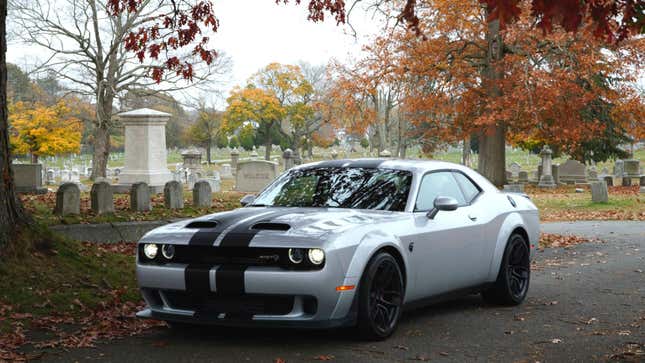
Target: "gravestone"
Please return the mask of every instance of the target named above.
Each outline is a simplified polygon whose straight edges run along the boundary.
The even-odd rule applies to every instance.
[[[238,163],[236,175],[236,185],[235,190],[243,192],[259,192],[272,181],[275,179],[278,173],[278,164],[269,161],[257,160],[247,161]]]
[[[513,179],[515,179],[519,177],[519,174],[521,170],[521,166],[516,162],[513,162],[509,167],[509,169],[508,169],[511,173]]]
[[[632,184],[632,178],[624,176],[622,179],[622,186],[631,186]]]
[[[90,193],[91,208],[97,215],[114,212],[113,193],[112,188],[110,184],[106,182],[98,182],[93,184]]]
[[[613,186],[613,176],[609,175],[607,175],[603,177],[603,181],[605,182],[607,186]]]
[[[597,203],[608,203],[608,191],[607,184],[603,181],[594,181],[589,185],[591,186],[592,202]]]
[[[285,171],[291,169],[294,165],[293,155],[293,151],[288,148],[284,151],[283,155],[284,165],[284,169]]]
[[[50,185],[55,184],[55,171],[52,169],[48,169],[46,173],[46,184]]]
[[[222,179],[232,179],[233,175],[232,174],[231,165],[226,163],[224,164],[222,164],[221,171],[221,173],[220,174]]]
[[[187,170],[198,171],[202,171],[202,165],[201,161],[202,159],[202,155],[200,151],[196,149],[190,149],[185,151],[181,154],[183,161],[182,168]]]
[[[587,183],[586,172],[585,165],[575,160],[569,159],[564,163],[560,165],[559,170],[559,178],[562,183],[571,184],[582,184]]]
[[[80,173],[78,169],[72,169],[71,174],[71,176],[70,181],[76,183],[80,183]]]
[[[151,210],[150,193],[150,188],[146,183],[142,182],[138,182],[133,184],[132,183],[130,194],[130,209],[133,211],[147,211]]]
[[[62,183],[59,187],[56,193],[56,203],[54,212],[58,215],[63,216],[74,214],[80,214],[80,190],[78,186],[74,183]]]
[[[12,166],[14,173],[14,183],[16,192],[25,193],[31,193],[42,194],[47,192],[47,189],[42,186],[42,164],[13,164]]]
[[[631,159],[626,159],[628,160],[624,160],[624,172],[623,177],[629,177],[631,178],[640,177],[640,162],[639,160]]]
[[[170,114],[144,108],[122,113],[118,115],[125,129],[125,164],[119,176],[119,184],[115,186],[116,192],[128,193],[132,184],[139,182],[144,182],[158,193],[166,182],[172,180],[173,177],[167,166],[167,157],[165,127],[171,116]]]
[[[524,189],[525,191],[524,185],[520,184],[506,184],[503,186],[503,190],[504,192],[519,193],[524,193]]]
[[[641,176],[639,179],[639,185],[641,186],[645,186],[645,176]]]
[[[196,182],[193,188],[193,206],[198,207],[205,207],[210,208],[212,205],[212,190],[209,181],[201,180]]]
[[[388,158],[392,156],[391,152],[389,150],[385,149],[386,150],[382,150],[379,154],[379,157],[384,158]]]
[[[552,157],[552,152],[548,145],[545,145],[540,153],[542,160],[542,175],[541,175],[538,183],[538,187],[543,188],[553,188],[556,186],[552,175],[551,176],[552,166],[552,162],[551,155]],[[560,175],[562,175],[562,171],[560,169]]]
[[[588,179],[590,182],[593,181],[598,181],[598,174],[596,170],[592,169],[591,168],[588,172]]]
[[[183,189],[182,184],[176,181],[170,181],[165,184],[164,189],[164,202],[165,208],[172,209],[180,209],[184,207]]]
[[[624,161],[619,159],[618,158],[615,162],[613,172],[614,170],[614,176],[617,177],[622,178],[624,173]]]
[[[518,176],[518,182],[521,184],[526,184],[529,182],[528,177],[528,172],[526,171],[519,171]]]
[[[506,181],[508,182],[512,181],[512,172],[510,170],[506,170],[505,173]]]
[[[215,176],[209,177],[206,179],[205,180],[210,184],[211,188],[211,191],[214,192],[220,192],[221,190],[221,180],[219,177],[219,175]]]
[[[333,159],[337,159],[338,155],[338,153],[335,149],[331,151],[331,158]]]
[[[558,164],[553,164],[551,169],[552,171],[552,176],[555,184],[558,185],[560,184],[560,165]]]
[[[259,157],[258,152],[254,149],[256,148],[254,148],[251,153],[250,156],[253,159],[258,159]]]

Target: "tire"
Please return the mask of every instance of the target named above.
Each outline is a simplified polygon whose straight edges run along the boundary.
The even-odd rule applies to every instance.
[[[487,303],[510,306],[520,305],[524,300],[528,291],[530,280],[530,253],[527,242],[523,236],[519,234],[512,234],[505,249],[497,280],[491,288],[482,292],[482,297]]]
[[[374,256],[367,265],[360,282],[358,308],[358,322],[357,326],[360,336],[367,340],[382,340],[390,336],[395,330],[401,315],[404,292],[404,283],[400,268],[393,256],[385,252],[381,252]]]

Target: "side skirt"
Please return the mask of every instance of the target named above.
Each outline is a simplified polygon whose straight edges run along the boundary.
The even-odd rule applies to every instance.
[[[480,285],[472,286],[474,287],[463,288],[451,291],[405,303],[404,308],[407,311],[412,310],[446,301],[454,300],[457,298],[462,297],[467,295],[476,294],[493,286],[494,283],[489,282]]]

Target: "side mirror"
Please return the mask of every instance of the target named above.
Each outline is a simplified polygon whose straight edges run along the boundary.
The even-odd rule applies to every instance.
[[[253,203],[256,198],[256,196],[254,195],[248,194],[250,195],[246,195],[242,198],[241,198],[240,202],[242,206],[246,206]]]
[[[429,219],[433,219],[439,211],[453,211],[457,209],[459,205],[458,201],[454,198],[450,197],[437,196],[434,201],[434,206],[429,212],[428,210],[427,216]]]

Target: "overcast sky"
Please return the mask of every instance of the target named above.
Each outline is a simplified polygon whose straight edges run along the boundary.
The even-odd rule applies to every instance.
[[[233,64],[231,80],[223,89],[225,94],[236,85],[245,83],[246,79],[258,70],[271,62],[294,64],[303,61],[313,64],[327,64],[331,58],[345,60],[360,53],[361,45],[365,43],[365,39],[373,34],[377,28],[364,11],[355,11],[352,16],[352,24],[358,32],[358,37],[352,36],[353,32],[347,25],[337,25],[333,18],[326,19],[324,23],[313,23],[307,19],[307,0],[297,7],[293,0],[287,5],[277,5],[274,0],[213,0],[216,13],[220,21],[220,27],[218,33],[211,37],[211,47],[221,50],[231,57]],[[24,67],[34,63],[34,57],[42,57],[42,51],[10,41],[7,55],[8,61]]]

